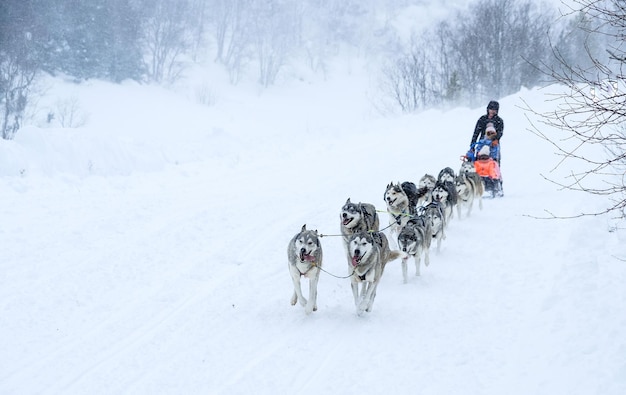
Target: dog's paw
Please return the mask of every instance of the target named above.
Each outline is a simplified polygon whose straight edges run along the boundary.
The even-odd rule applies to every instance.
[[[371,307],[369,301],[365,300],[361,300],[361,301],[357,307],[357,314],[361,315],[359,314],[359,310],[361,313],[365,311],[369,311]]]
[[[294,292],[294,294],[291,299],[290,302],[293,307],[297,302],[297,296]]]

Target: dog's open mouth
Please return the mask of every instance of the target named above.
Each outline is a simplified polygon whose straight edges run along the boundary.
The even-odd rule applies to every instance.
[[[354,267],[358,266],[361,260],[362,256],[356,255],[355,254],[352,258],[352,264]]]
[[[314,255],[312,255],[305,252],[307,251],[301,250],[300,253],[300,261],[303,262],[307,261],[312,262],[316,259],[315,258]]]
[[[342,224],[345,226],[352,222],[354,218],[350,217],[346,217],[345,219],[344,217]]]

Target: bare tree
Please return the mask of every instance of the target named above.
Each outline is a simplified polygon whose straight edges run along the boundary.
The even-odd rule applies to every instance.
[[[165,80],[174,81],[179,77],[182,71],[182,65],[179,60],[180,56],[190,49],[191,45],[187,29],[190,18],[189,4],[186,0],[177,2],[166,0],[144,1],[144,6],[150,15],[144,20],[143,33],[143,41],[147,55],[148,74],[153,81],[161,82]]]
[[[250,58],[252,42],[252,38],[249,32],[249,25],[254,18],[250,14],[250,10],[254,0],[212,0],[211,3],[214,22],[216,46],[217,51],[215,60],[225,65],[228,71],[230,82],[234,84],[238,83],[244,69]]]
[[[543,5],[529,0],[480,0],[471,4],[466,12],[459,12],[435,25],[433,29],[422,33],[412,44],[409,51],[411,55],[401,54],[396,63],[397,71],[384,70],[384,74],[393,77],[401,74],[406,65],[405,58],[425,59],[419,61],[421,72],[414,75],[421,80],[409,82],[414,85],[422,85],[427,95],[417,108],[440,104],[447,101],[457,104],[463,103],[473,105],[516,92],[523,86],[532,87],[540,84],[540,73],[525,60],[543,61],[550,56],[547,33],[553,21],[552,12]],[[401,105],[406,112],[407,106]]]
[[[285,64],[294,48],[300,34],[298,22],[300,21],[297,2],[271,0],[256,0],[253,7],[253,13],[255,17],[252,24],[256,59],[259,65],[259,82],[265,87],[273,84],[280,70]]]
[[[10,56],[0,60],[0,91],[2,95],[0,99],[1,110],[0,129],[3,139],[12,139],[17,131],[20,127],[28,101],[28,97],[31,86],[37,73],[37,69],[29,67],[19,62],[17,58]]]
[[[563,182],[545,177],[565,189],[580,191],[607,197],[610,203],[604,211],[583,213],[573,217],[611,213],[622,219],[626,218],[626,79],[624,72],[626,64],[626,6],[622,0],[572,0],[579,8],[572,8],[572,14],[581,13],[586,17],[577,20],[594,20],[593,24],[585,23],[579,27],[586,33],[587,41],[578,43],[579,48],[585,48],[587,59],[575,64],[557,46],[552,49],[557,61],[553,64],[543,64],[539,66],[556,84],[567,87],[551,94],[556,109],[547,113],[538,113],[528,109],[539,117],[539,122],[559,131],[561,135],[544,133],[540,125],[532,124],[531,131],[554,146],[562,158],[557,167],[570,160],[580,164],[584,170],[571,173]],[[589,41],[606,43],[604,47],[607,60],[599,59],[589,45]],[[598,156],[591,156],[589,148],[602,147]],[[597,35],[604,39],[598,40]]]
[[[37,15],[29,1],[23,2],[0,2],[0,136],[4,139],[12,139],[20,127],[25,113],[33,83],[38,73],[40,62],[38,55],[41,50],[39,43],[44,34],[37,22]]]

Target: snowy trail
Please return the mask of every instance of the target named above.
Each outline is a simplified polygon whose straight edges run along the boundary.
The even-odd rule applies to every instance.
[[[131,390],[146,392],[160,388],[174,388],[177,380],[194,380],[196,388],[217,393],[241,393],[275,386],[287,376],[295,389],[329,391],[326,382],[339,374],[349,385],[346,393],[387,389],[389,380],[375,373],[380,362],[396,374],[398,391],[408,391],[415,382],[426,381],[425,394],[447,385],[445,378],[453,372],[469,386],[489,392],[497,391],[503,383],[515,382],[527,392],[542,393],[542,386],[549,388],[554,366],[565,343],[549,330],[557,323],[549,312],[558,296],[556,276],[564,269],[545,263],[562,252],[554,250],[571,236],[558,221],[543,222],[535,234],[524,234],[526,227],[510,227],[531,205],[511,187],[511,196],[501,200],[486,200],[482,211],[476,209],[471,219],[452,220],[440,254],[433,252],[430,266],[403,286],[399,262],[391,262],[381,284],[373,313],[363,318],[355,317],[348,280],[332,278],[324,272],[320,284],[320,310],[310,317],[288,304],[290,284],[285,267],[283,245],[275,251],[258,251],[277,241],[274,233],[265,233],[237,254],[230,254],[235,245],[214,246],[207,238],[216,222],[223,224],[221,231],[228,232],[228,223],[242,220],[225,207],[210,214],[204,202],[214,190],[201,185],[202,174],[167,179],[179,181],[164,190],[158,176],[140,186],[135,179],[124,180],[115,191],[108,183],[81,188],[90,201],[83,207],[82,223],[67,232],[80,236],[82,249],[70,251],[64,230],[36,250],[64,258],[54,262],[68,262],[51,278],[41,278],[30,286],[51,284],[48,293],[54,314],[39,324],[54,324],[60,333],[28,344],[27,332],[19,343],[29,351],[27,357],[11,363],[8,376],[2,375],[3,388],[15,392],[26,379],[41,383],[35,390],[50,393],[106,393]],[[76,209],[73,199],[66,199],[48,200],[45,224],[31,224],[27,232],[35,239],[54,232],[68,212]],[[326,269],[343,276],[346,262],[339,241],[324,238]],[[303,215],[328,219],[319,223],[327,229],[335,227],[335,208]],[[489,243],[491,235],[519,240],[518,248],[512,257],[507,244]],[[178,376],[165,374],[179,364],[189,366],[189,354],[197,358],[190,371],[177,371]],[[245,239],[260,235],[253,229],[233,229]],[[583,357],[602,363],[591,344]],[[352,383],[351,372],[369,372],[369,376]],[[139,368],[156,360],[161,360],[152,373]],[[264,261],[253,263],[254,252],[270,253]],[[75,281],[89,287],[100,284],[96,290],[76,289]],[[476,252],[485,242],[490,246],[485,257]],[[313,369],[306,363],[309,358],[324,362]],[[128,369],[125,382],[110,381]],[[174,196],[193,196],[180,205]],[[102,228],[113,232],[110,238],[103,238]],[[79,302],[67,301],[78,294],[84,295]],[[106,200],[109,209],[104,213],[99,210]],[[223,360],[224,353],[241,356]],[[486,232],[476,232],[477,220]],[[292,219],[279,221],[281,229]],[[213,319],[221,322],[217,328],[212,328]],[[511,359],[512,346],[518,354]],[[63,334],[66,324],[72,332]],[[261,269],[250,267],[262,262]]]

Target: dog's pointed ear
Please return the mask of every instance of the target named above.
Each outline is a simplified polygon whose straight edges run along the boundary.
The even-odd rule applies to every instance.
[[[346,201],[346,204],[350,204],[351,202],[350,196]]]
[[[302,232],[306,231],[306,225],[305,223],[302,227],[301,232]]]

